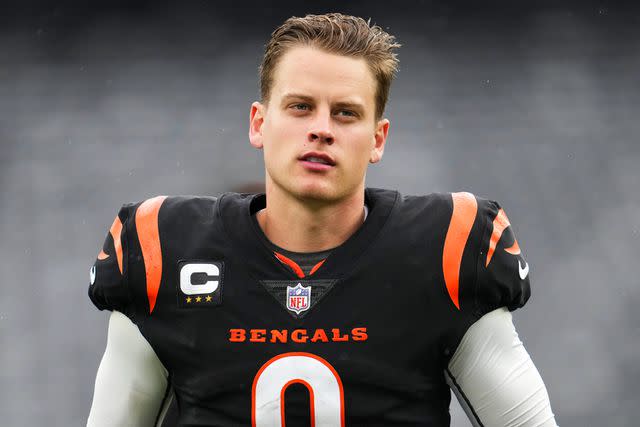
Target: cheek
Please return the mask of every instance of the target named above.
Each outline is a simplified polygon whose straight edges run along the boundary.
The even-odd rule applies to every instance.
[[[272,146],[281,148],[287,146],[292,142],[297,141],[305,134],[305,129],[304,124],[300,121],[292,120],[286,117],[275,117],[267,128],[268,140]]]
[[[347,146],[350,152],[350,156],[355,160],[358,159],[362,162],[367,163],[369,159],[372,148],[374,144],[374,136],[372,132],[368,129],[363,129],[356,133],[351,135],[351,139],[354,143],[350,144]]]
[[[292,125],[285,120],[281,120],[276,123],[271,123],[265,129],[263,133],[264,141],[264,159],[268,168],[281,169],[295,157],[296,153],[300,146],[294,143],[300,139],[297,135],[296,130]]]

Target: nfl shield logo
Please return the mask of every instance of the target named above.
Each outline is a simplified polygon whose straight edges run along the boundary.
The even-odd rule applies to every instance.
[[[298,314],[309,309],[311,300],[311,286],[305,287],[298,283],[295,287],[287,286],[287,303],[286,305],[288,309]]]

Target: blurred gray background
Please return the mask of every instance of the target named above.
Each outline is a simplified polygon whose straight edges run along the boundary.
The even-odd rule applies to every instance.
[[[306,6],[286,1],[274,5],[201,1],[179,6],[160,2],[65,2],[10,5],[0,17],[0,424],[4,426],[77,426],[84,425],[92,397],[95,373],[104,349],[108,314],[95,309],[86,296],[89,270],[120,204],[162,194],[216,194],[263,180],[262,153],[251,148],[247,139],[249,104],[258,97],[257,72],[263,46],[273,28],[291,15],[337,11],[368,17],[396,36],[404,46],[400,49],[401,68],[386,113],[392,123],[385,159],[369,170],[368,185],[398,189],[405,194],[465,190],[502,202],[531,267],[533,298],[514,315],[517,329],[546,383],[560,426],[637,426],[637,408],[640,403],[640,333],[638,257],[640,246],[640,84],[640,15],[636,6],[615,3],[535,4],[484,3],[472,6],[462,2],[329,2]],[[452,426],[470,426],[456,402],[452,406]]]

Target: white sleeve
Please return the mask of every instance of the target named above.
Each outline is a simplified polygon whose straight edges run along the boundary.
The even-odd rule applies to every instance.
[[[485,315],[469,328],[452,358],[445,373],[447,381],[467,414],[473,426],[492,427],[557,427],[544,382],[519,338],[512,321],[511,313],[505,308],[500,308]]]
[[[87,427],[96,427],[153,426],[163,417],[169,402],[168,373],[149,344],[136,326],[130,319],[120,312],[113,311],[110,318],[106,349],[97,372],[93,401],[87,423]]]

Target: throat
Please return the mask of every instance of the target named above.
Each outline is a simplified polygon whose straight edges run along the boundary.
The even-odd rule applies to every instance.
[[[267,208],[254,212],[254,218],[269,243],[273,245],[272,249],[284,255],[291,254],[306,254],[327,252],[345,242],[365,221],[368,215],[368,206],[364,204],[356,223],[351,226],[345,227],[345,221],[340,214],[335,214],[328,217],[312,218],[306,221],[296,217],[284,218],[277,215],[274,219],[273,212],[267,212]]]

